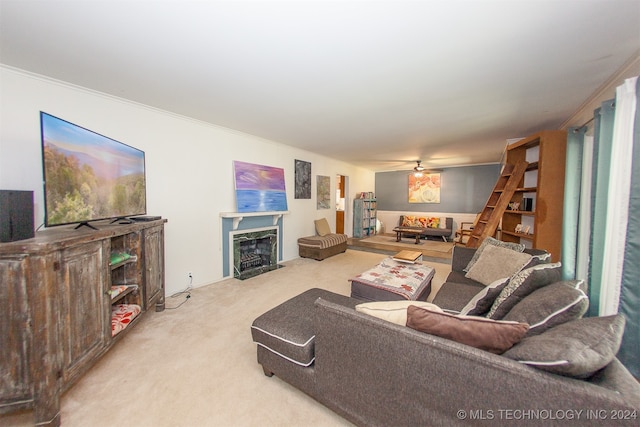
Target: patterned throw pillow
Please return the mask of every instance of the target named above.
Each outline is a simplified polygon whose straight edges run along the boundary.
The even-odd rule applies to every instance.
[[[410,227],[414,226],[415,220],[416,222],[416,217],[414,216],[404,216],[404,218],[402,224],[403,227]]]
[[[561,262],[542,264],[522,270],[511,278],[509,284],[505,286],[494,302],[486,317],[494,319],[501,319],[518,303],[534,291],[543,287],[561,280]]]
[[[431,217],[427,219],[427,227],[430,228],[439,228],[440,220],[440,218],[435,217]]]
[[[416,226],[419,227],[426,228],[428,223],[428,219],[424,217],[421,217],[417,218]]]

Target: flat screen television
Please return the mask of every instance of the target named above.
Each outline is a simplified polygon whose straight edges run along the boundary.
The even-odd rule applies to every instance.
[[[118,220],[146,213],[145,152],[46,113],[40,112],[45,206],[45,227],[77,223],[79,227],[83,225],[95,228],[88,222],[109,219]]]

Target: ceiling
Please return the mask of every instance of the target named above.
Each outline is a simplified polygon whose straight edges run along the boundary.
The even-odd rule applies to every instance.
[[[603,83],[640,50],[640,1],[605,0],[423,1],[239,1],[0,0],[0,63],[299,148],[375,170],[410,169],[419,158],[427,168],[499,162],[507,140],[562,125]]]

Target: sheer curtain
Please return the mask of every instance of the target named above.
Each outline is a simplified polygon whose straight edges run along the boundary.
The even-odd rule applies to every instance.
[[[636,76],[617,88],[615,100],[606,101],[594,113],[593,139],[586,135],[587,128],[569,129],[567,144],[567,173],[565,185],[562,262],[564,279],[586,279],[589,286],[590,316],[601,316],[620,313],[626,317],[625,333],[618,357],[636,377],[640,376],[640,260],[640,112],[637,107],[638,81]]]

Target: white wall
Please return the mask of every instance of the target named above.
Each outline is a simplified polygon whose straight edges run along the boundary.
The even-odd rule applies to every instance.
[[[35,208],[35,222],[38,226],[44,222],[44,215],[39,112],[43,111],[145,151],[147,180],[147,210],[150,215],[161,215],[168,220],[165,230],[166,272],[166,294],[170,295],[188,287],[187,272],[193,272],[195,287],[222,280],[222,265],[220,212],[236,211],[232,162],[236,160],[284,168],[289,212],[284,218],[284,235],[283,260],[298,258],[297,237],[314,234],[313,220],[325,216],[335,231],[335,208],[328,210],[316,210],[316,175],[330,176],[333,189],[337,174],[349,176],[349,194],[374,190],[375,177],[373,172],[346,163],[246,134],[152,108],[7,67],[0,67],[0,189],[34,190]],[[294,200],[294,159],[312,162],[312,199]],[[349,209],[345,224],[345,233],[352,235],[352,215]],[[335,193],[330,206],[335,207]]]

